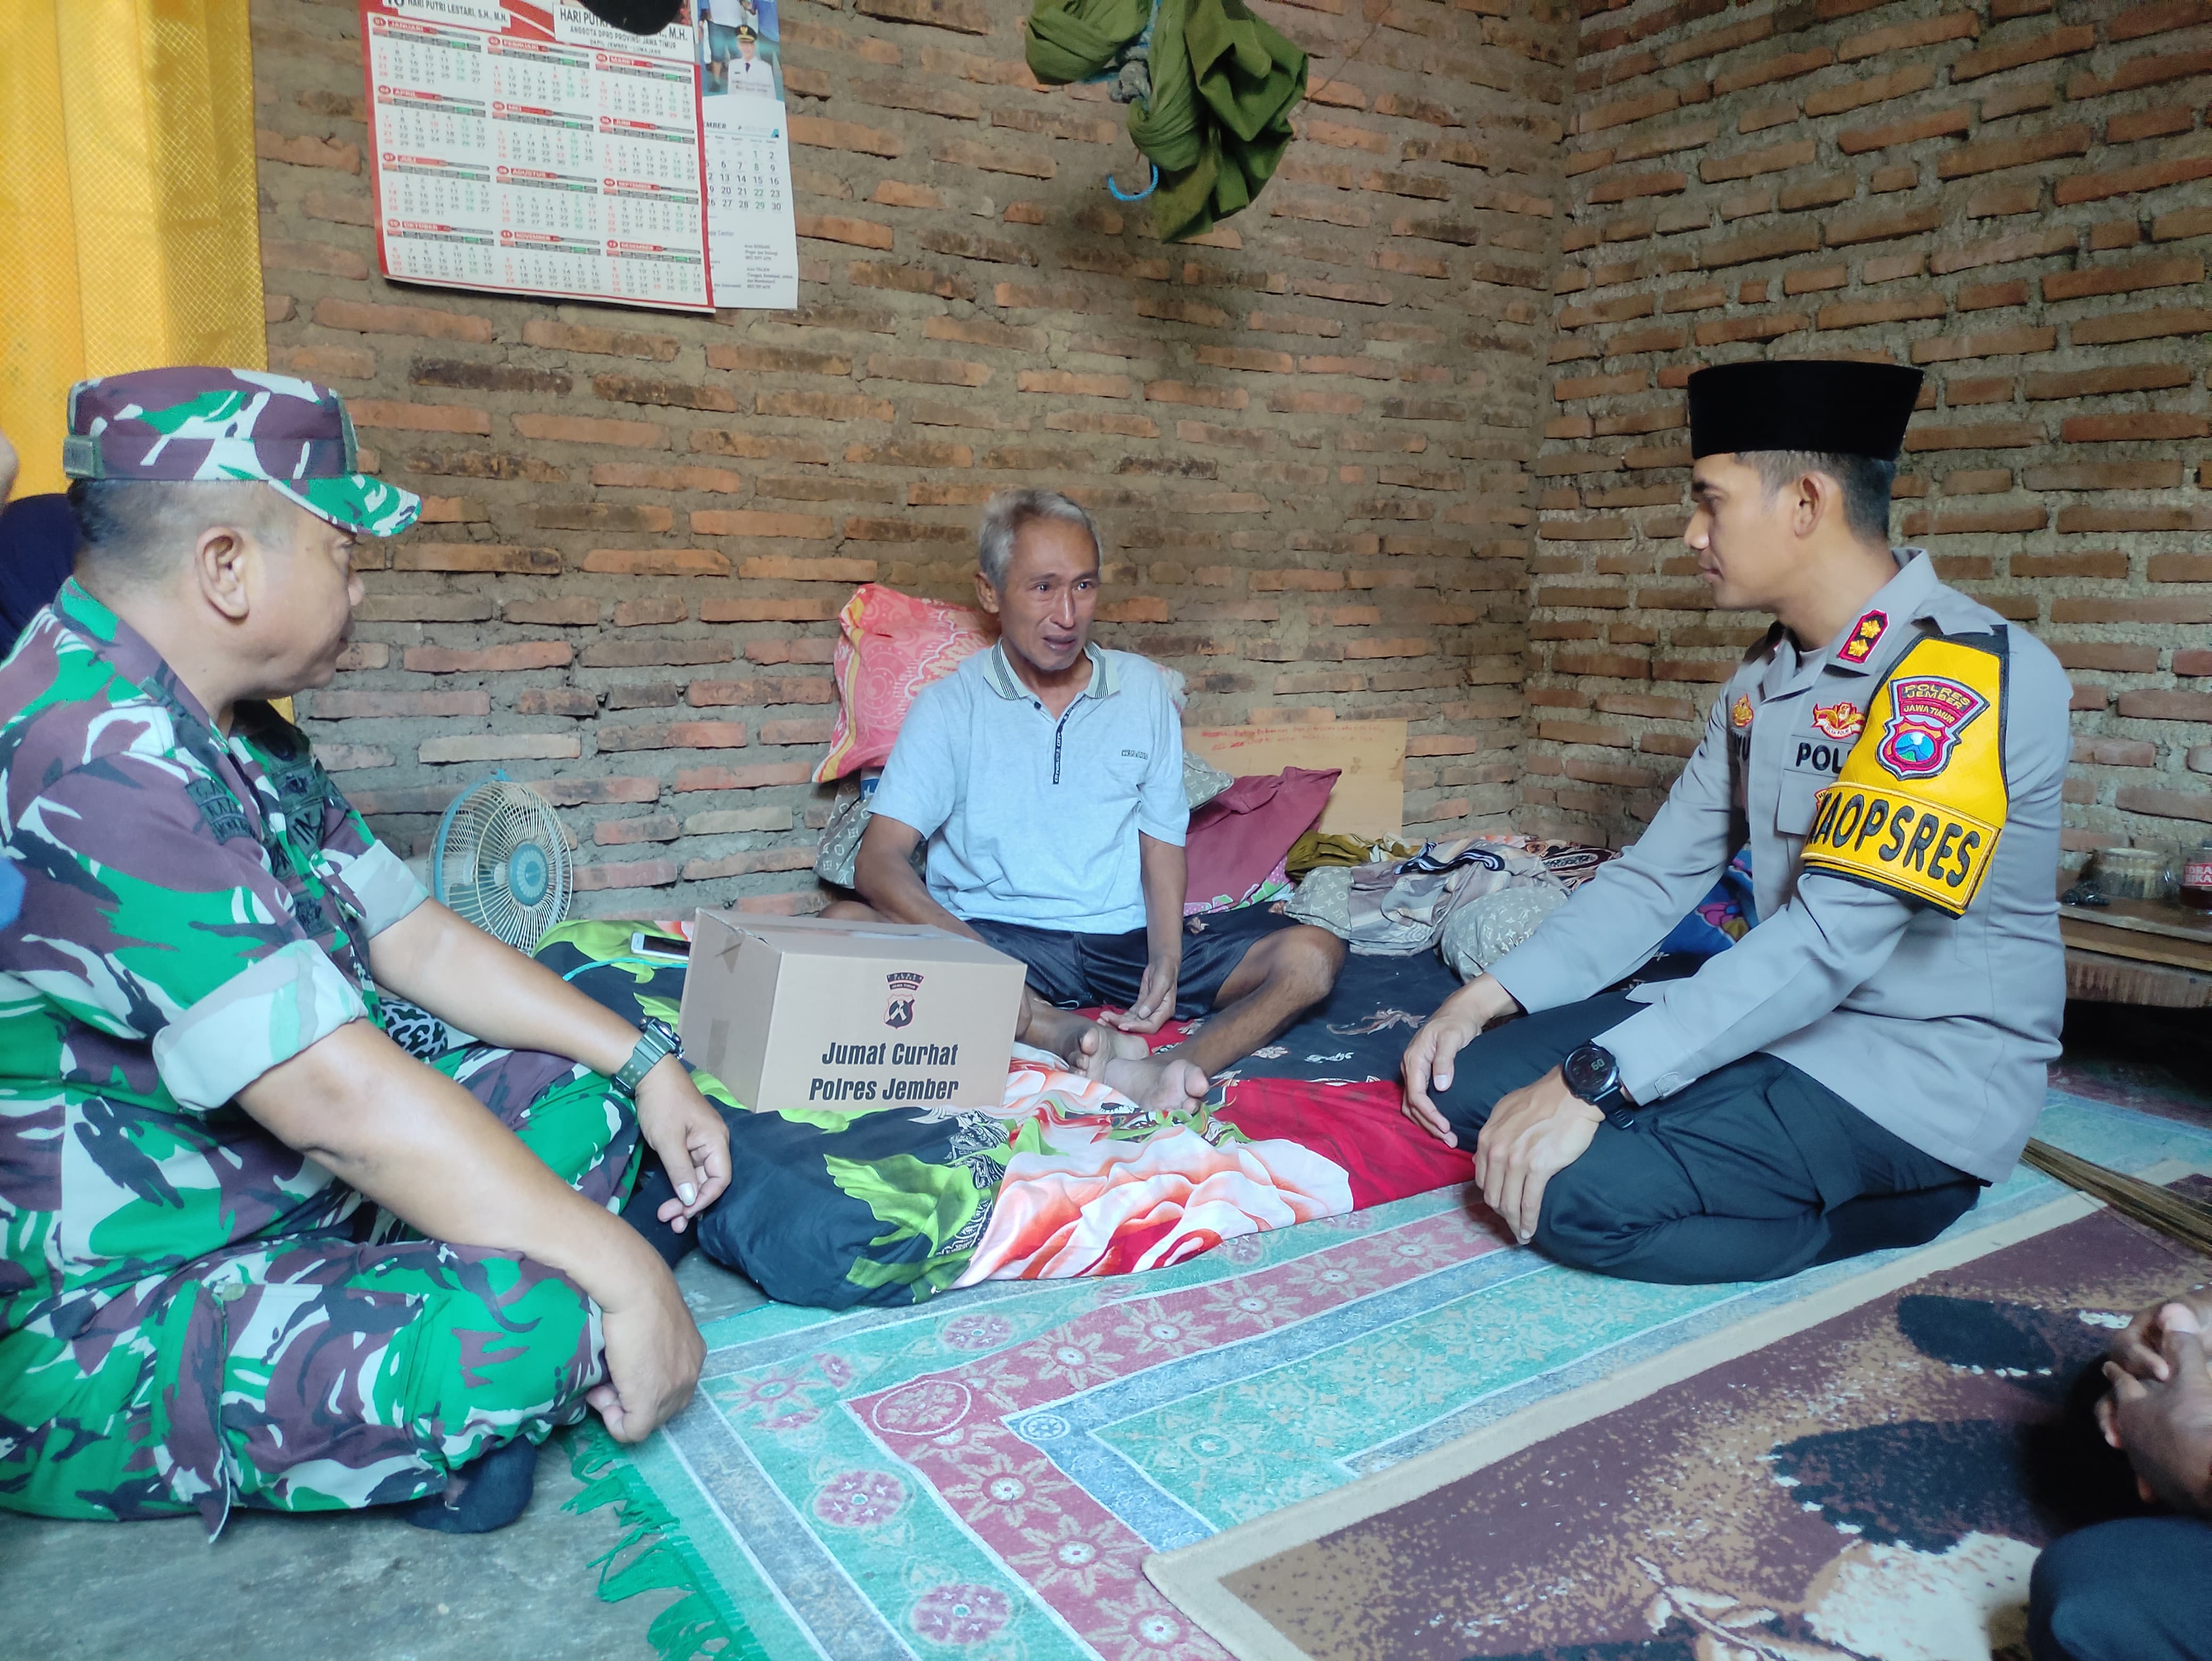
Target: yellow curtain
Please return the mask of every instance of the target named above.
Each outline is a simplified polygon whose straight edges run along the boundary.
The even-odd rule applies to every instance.
[[[86,376],[183,362],[266,368],[258,256],[252,95],[246,0],[0,0],[0,423],[22,458],[19,494],[64,489],[60,458],[68,386]]]

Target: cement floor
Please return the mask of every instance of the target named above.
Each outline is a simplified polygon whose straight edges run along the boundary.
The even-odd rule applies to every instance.
[[[622,1537],[614,1506],[577,1516],[561,1508],[581,1485],[571,1475],[565,1438],[556,1438],[541,1453],[532,1503],[516,1524],[487,1536],[434,1535],[380,1514],[294,1517],[241,1511],[212,1546],[194,1518],[122,1525],[44,1521],[0,1512],[0,1661],[653,1661],[646,1629],[674,1593],[645,1593],[612,1605],[598,1599],[591,1563]],[[678,1283],[702,1322],[763,1301],[748,1281],[694,1253],[683,1264]]]
[[[123,1526],[47,1522],[0,1513],[0,1661],[466,1661],[529,1657],[533,1661],[652,1661],[646,1628],[674,1594],[646,1593],[614,1605],[599,1601],[588,1564],[620,1538],[613,1507],[575,1516],[560,1509],[578,1487],[558,1439],[541,1457],[534,1501],[517,1524],[494,1535],[464,1539],[430,1534],[378,1515],[296,1518],[241,1512],[212,1547],[194,1519]],[[2067,1055],[2053,1072],[2056,1086],[2212,1124],[2212,1022],[2186,1015],[2078,1006],[2070,1010]],[[750,1283],[693,1253],[678,1280],[697,1317],[708,1320],[763,1301]]]

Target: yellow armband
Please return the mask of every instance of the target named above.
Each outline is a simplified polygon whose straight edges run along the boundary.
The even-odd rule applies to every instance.
[[[1985,874],[2006,819],[2008,795],[2003,765],[2005,640],[2002,633],[1962,640],[1930,635],[1908,649],[1875,694],[1864,727],[1833,784],[1821,792],[1802,857],[1803,868],[1843,876],[1958,916],[1966,910]]]

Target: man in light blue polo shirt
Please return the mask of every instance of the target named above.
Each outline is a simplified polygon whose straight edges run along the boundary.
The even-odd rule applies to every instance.
[[[933,924],[981,940],[1023,961],[1030,970],[1020,1040],[1055,1053],[1145,1106],[1173,1110],[1204,1098],[1212,1074],[1268,1041],[1328,992],[1343,957],[1340,940],[1261,906],[1184,920],[1186,809],[1180,722],[1164,675],[1146,659],[1090,642],[1100,585],[1101,540],[1090,514],[1064,495],[1027,489],[999,494],[988,506],[979,533],[978,599],[1000,623],[1001,640],[916,697],[878,786],[854,872],[864,904],[840,903],[824,915]],[[1185,1043],[1151,1054],[1144,1037],[1169,1019],[1211,1016]],[[926,887],[909,861],[922,840],[929,843]],[[1107,1023],[1091,1023],[1074,1011],[1108,1007]]]

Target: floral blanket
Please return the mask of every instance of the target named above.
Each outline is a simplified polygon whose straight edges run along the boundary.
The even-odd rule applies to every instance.
[[[715,1078],[694,1071],[702,1090],[732,1109],[733,1183],[699,1228],[701,1245],[780,1301],[823,1307],[921,1301],[946,1288],[999,1278],[1045,1279],[1122,1274],[1179,1262],[1234,1238],[1356,1210],[1468,1179],[1472,1161],[1418,1132],[1400,1114],[1396,1060],[1411,1030],[1457,982],[1431,955],[1418,958],[1352,959],[1330,1000],[1217,1086],[1212,1099],[1189,1113],[1152,1114],[1075,1074],[1018,1058],[998,1112],[922,1107],[746,1112]],[[557,928],[539,948],[538,958],[626,1017],[675,1019],[684,973],[683,930],[666,923],[578,922]],[[1171,1025],[1156,1041],[1170,1042],[1189,1028]]]

